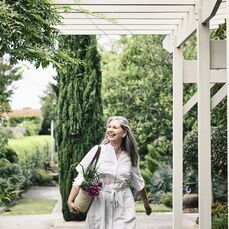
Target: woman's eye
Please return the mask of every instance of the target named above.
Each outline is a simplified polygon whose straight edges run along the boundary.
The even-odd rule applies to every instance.
[[[110,128],[115,129],[119,129],[119,127],[115,126],[108,126],[108,129],[112,129]]]

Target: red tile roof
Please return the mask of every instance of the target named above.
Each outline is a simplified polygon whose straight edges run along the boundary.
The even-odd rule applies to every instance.
[[[13,111],[6,113],[4,113],[1,115],[7,119],[11,117],[20,116],[40,116],[42,115],[42,111],[39,109],[24,108],[24,109],[13,110]]]

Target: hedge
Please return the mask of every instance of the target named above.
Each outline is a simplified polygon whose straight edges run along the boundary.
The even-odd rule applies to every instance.
[[[31,184],[31,180],[30,180],[32,176],[35,172],[36,168],[43,166],[44,161],[49,160],[50,156],[50,136],[30,136],[20,139],[12,139],[8,141],[8,146],[16,152],[18,156],[18,164],[21,166],[24,177],[25,176],[26,180],[25,185],[27,186]]]

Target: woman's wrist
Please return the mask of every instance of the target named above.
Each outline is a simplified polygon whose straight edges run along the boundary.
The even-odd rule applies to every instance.
[[[70,199],[68,199],[67,203],[73,203],[74,201]]]

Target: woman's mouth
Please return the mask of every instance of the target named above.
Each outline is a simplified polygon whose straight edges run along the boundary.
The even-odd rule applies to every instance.
[[[110,133],[108,133],[108,136],[111,137],[115,137],[117,135]]]

